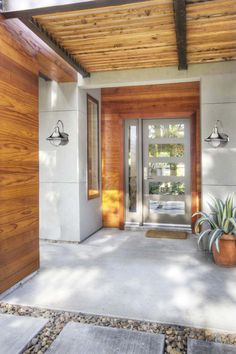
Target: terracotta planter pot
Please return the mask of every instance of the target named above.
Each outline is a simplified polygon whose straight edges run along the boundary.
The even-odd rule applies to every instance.
[[[231,235],[226,235],[226,234],[221,237],[219,244],[220,246],[220,252],[218,253],[214,244],[213,249],[213,254],[215,263],[221,266],[227,267],[231,267],[236,266],[236,237],[235,237]]]

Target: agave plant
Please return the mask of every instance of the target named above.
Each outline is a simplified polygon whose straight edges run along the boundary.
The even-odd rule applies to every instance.
[[[195,226],[195,233],[199,236],[198,241],[199,246],[204,237],[209,238],[209,251],[211,251],[213,244],[215,244],[217,251],[220,252],[219,239],[225,234],[231,234],[236,236],[236,208],[233,204],[234,200],[234,194],[227,197],[225,202],[212,196],[211,195],[212,202],[211,207],[213,212],[210,214],[200,211],[192,215],[201,217],[196,221]],[[207,225],[207,228],[201,231],[203,224]]]

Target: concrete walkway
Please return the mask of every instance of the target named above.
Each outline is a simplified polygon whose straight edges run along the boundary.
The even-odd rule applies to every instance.
[[[209,342],[198,340],[192,339],[188,339],[187,354],[236,354],[236,346],[231,345],[227,345],[220,343]]]
[[[37,275],[4,299],[4,301],[17,304],[67,310],[145,320],[167,323],[226,330],[236,332],[236,323],[235,319],[236,307],[236,269],[225,269],[217,266],[201,252],[197,250],[196,240],[193,236],[187,240],[146,239],[143,232],[132,232],[106,229],[100,231],[81,245],[69,244],[57,244],[41,243],[41,270]]]
[[[64,328],[46,353],[47,354],[101,354],[164,354],[165,336],[161,334],[148,333],[131,330],[115,328],[110,328],[69,322]]]
[[[37,335],[46,324],[47,324],[48,320],[43,318],[38,318],[23,316],[19,316],[4,314],[0,314],[0,354],[21,354],[25,349],[30,342],[33,337]]]

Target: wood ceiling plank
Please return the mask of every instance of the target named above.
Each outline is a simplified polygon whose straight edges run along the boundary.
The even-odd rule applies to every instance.
[[[152,58],[141,57],[137,56],[139,57],[131,57],[121,58],[123,57],[117,58],[112,58],[112,63],[116,64],[118,63],[122,63],[124,64],[128,62],[130,63],[133,62],[144,62],[144,61],[148,63],[149,62],[156,62],[156,60]],[[110,59],[106,59],[106,60],[99,58],[95,58],[91,60],[90,59],[89,64],[92,65],[99,64],[106,65],[110,63],[111,62]],[[165,54],[161,55],[162,54],[159,54],[158,59],[166,60],[177,63],[177,56],[176,54],[175,56],[173,52],[174,57],[175,58],[167,59]]]
[[[68,53],[67,53],[65,49],[61,47],[59,43],[55,40],[55,38],[48,34],[47,31],[42,30],[35,21],[21,18],[21,22],[26,26],[42,40],[52,49],[62,58],[72,67],[84,77],[89,77],[90,73],[86,71],[86,69],[81,66],[79,62],[78,62]]]
[[[115,42],[109,41],[99,42],[101,41],[96,42],[79,45],[70,44],[68,45],[63,41],[63,46],[70,51],[71,54],[78,52],[89,52],[113,50],[117,51],[117,49],[121,51],[127,49],[139,49],[146,48],[146,49],[154,47],[160,47],[175,44],[174,36],[168,37],[158,39],[155,37],[146,38],[142,38],[135,40],[128,40],[130,39]]]
[[[92,72],[104,72],[109,71],[126,70],[139,69],[152,68],[157,66],[157,65],[155,61],[154,63],[150,64],[143,63],[139,63],[135,66],[127,64],[128,65],[120,66],[115,66],[97,67],[88,66],[89,70]],[[161,62],[161,64],[157,67],[163,67],[174,66],[174,64],[169,62]]]
[[[101,30],[96,30],[98,31],[93,30],[85,32],[75,30],[69,31],[66,33],[59,31],[56,34],[57,38],[63,41],[64,40],[77,40],[84,39],[89,40],[97,37],[100,38],[107,36],[114,35],[124,35],[124,34],[128,35],[130,34],[143,32],[148,33],[158,32],[162,33],[173,29],[173,24],[169,24],[167,25],[162,25],[159,29],[151,25],[143,26],[143,30],[134,26],[133,26],[126,30],[122,27],[114,29],[115,30],[108,28]]]
[[[34,18],[42,23],[48,23],[50,20],[50,24],[55,26],[58,24],[63,23],[66,25],[70,25],[79,22],[86,24],[92,24],[96,21],[110,21],[111,17],[115,20],[122,18],[126,19],[129,18],[134,18],[154,16],[164,16],[169,13],[173,13],[172,4],[170,1],[162,5],[150,6],[146,3],[144,8],[138,9],[139,8],[129,9],[124,11],[118,10],[120,11],[109,11],[109,12],[90,14],[84,15],[82,11],[73,12],[69,15],[61,17],[61,16],[56,14],[55,18],[50,18],[42,16],[34,16]]]
[[[106,7],[113,9],[117,7],[128,6],[138,3],[150,3],[150,0],[99,0],[73,0],[69,3],[68,0],[58,0],[47,1],[47,6],[38,6],[39,2],[36,0],[25,0],[22,2],[20,2],[20,6],[18,6],[19,2],[18,0],[9,0],[4,2],[3,7],[3,13],[6,18],[31,18],[32,16],[45,15],[50,14],[67,12],[74,11],[87,11]],[[154,0],[152,1],[158,1]]]
[[[95,53],[92,55],[81,55],[79,56],[81,60],[86,62],[88,59],[89,61],[96,60],[101,60],[105,61],[112,60],[118,58],[127,58],[125,59],[134,58],[145,58],[148,60],[151,56],[150,54],[147,58],[147,54],[143,51],[136,52],[132,52],[128,51],[130,52],[125,53],[122,55],[117,55],[114,53],[107,53],[99,54]],[[152,51],[151,53],[159,58],[160,58],[160,55],[173,55],[177,58],[177,53],[175,48],[171,48],[167,48],[163,49],[161,48],[158,50]]]
[[[109,7],[97,8],[35,16],[38,22],[74,57],[88,70],[94,71],[138,67],[146,67],[172,65],[176,65],[177,59],[177,54],[173,5],[173,0],[151,0],[148,1]],[[209,62],[235,56],[236,28],[236,0],[186,0],[186,8],[187,30],[186,43],[188,47],[188,57],[189,63],[197,61]],[[179,5],[183,0],[174,0]],[[181,26],[183,27],[183,20]]]
[[[224,49],[220,48],[221,49],[215,49],[214,52],[214,57],[222,57],[222,58],[226,56],[232,56],[236,57],[236,53],[235,49],[232,49],[228,48]],[[208,58],[212,57],[212,51],[209,51],[209,53],[206,49],[206,51],[202,51],[198,52],[190,53],[188,55],[191,59],[198,58]]]
[[[138,33],[146,31],[167,31],[172,29],[174,25],[174,21],[170,22],[169,20],[165,22],[161,22],[157,25],[155,21],[149,21],[144,23],[139,27],[137,29],[137,23],[127,25],[103,27],[100,29],[92,27],[92,28],[84,30],[80,29],[57,31],[56,34],[57,38],[62,40],[67,38],[67,40],[84,38],[88,39],[93,38],[99,36],[105,36],[111,34],[113,35],[120,34]],[[198,21],[191,21],[191,23],[187,25],[187,32],[192,31],[203,28],[210,29],[215,29],[221,27],[229,29],[236,26],[236,14],[231,16],[225,16],[220,18],[206,19],[205,18]]]
[[[141,26],[146,23],[150,24],[150,26],[155,26],[157,27],[162,24],[166,24],[173,23],[172,17],[170,12],[170,14],[163,16],[137,17],[139,18],[129,18],[125,20],[122,17],[113,21],[112,22],[112,18],[108,21],[100,21],[102,22],[95,21],[91,24],[81,23],[77,22],[68,26],[63,23],[60,23],[55,26],[48,24],[41,24],[46,28],[52,33],[56,33],[60,31],[70,31],[75,30],[80,31],[78,30],[85,31],[91,29],[99,29],[112,28],[116,26],[127,28],[132,25]],[[40,24],[42,23],[37,20]]]
[[[207,33],[196,35],[198,34],[193,34],[188,36],[188,43],[191,44],[197,44],[199,43],[200,45],[203,44],[198,41],[204,41],[204,43],[211,43],[222,42],[235,41],[236,33],[235,29],[234,31],[228,32],[223,32],[223,31],[218,33],[218,32]]]
[[[136,11],[140,9],[145,9],[151,7],[158,6],[162,7],[163,6],[168,6],[168,4],[172,4],[172,0],[148,0],[150,1],[145,1],[129,3],[117,6],[113,6],[96,8],[91,8],[86,10],[68,11],[49,13],[51,14],[34,15],[36,18],[44,20],[45,19],[50,20],[50,21],[54,19],[62,19],[60,20],[66,19],[69,17],[77,17],[78,15],[85,16],[89,16],[94,15],[98,16],[101,14],[106,14],[110,15],[111,13],[118,12],[122,12],[132,11],[132,10]]]

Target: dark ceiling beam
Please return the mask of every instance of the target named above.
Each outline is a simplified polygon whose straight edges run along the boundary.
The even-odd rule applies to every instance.
[[[37,23],[37,21],[31,18],[31,19],[20,18],[21,21],[32,31],[40,38],[52,49],[70,65],[79,73],[85,78],[90,76],[90,73],[86,71],[86,69],[68,52],[44,29],[41,25]]]
[[[187,62],[187,50],[186,29],[186,1],[184,0],[173,0],[174,16],[175,23],[176,39],[177,44],[178,60],[178,69],[181,70],[187,70],[188,67]]]
[[[151,0],[48,0],[48,7],[39,7],[40,0],[25,0],[23,3],[19,0],[3,0],[3,10],[2,14],[7,18],[30,18],[34,16],[63,12],[81,10],[91,9],[105,7],[122,5],[149,1]]]

